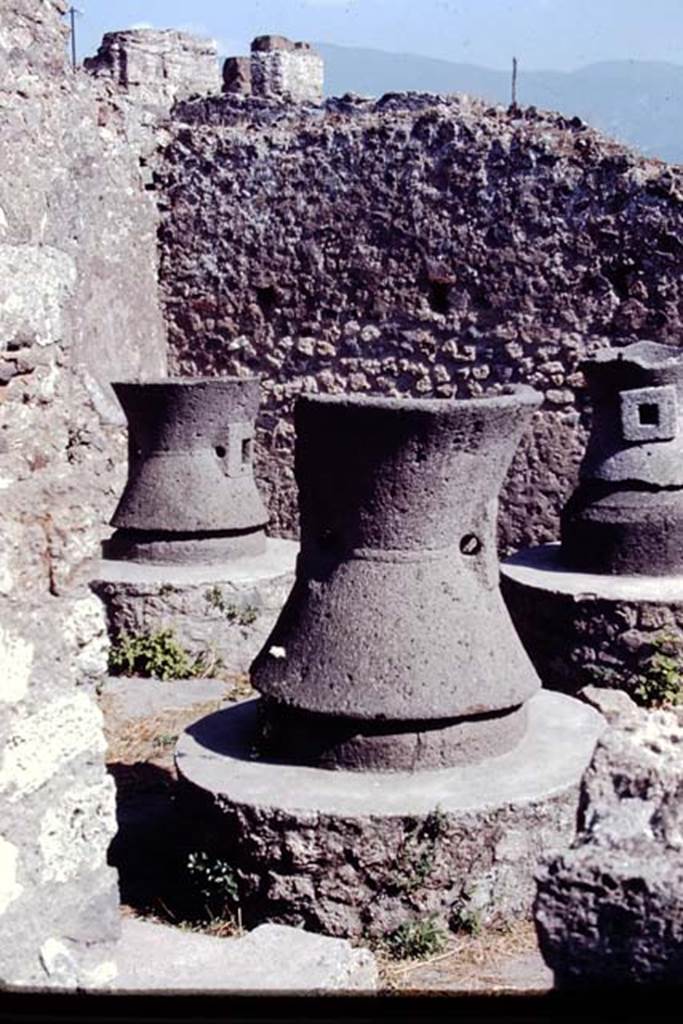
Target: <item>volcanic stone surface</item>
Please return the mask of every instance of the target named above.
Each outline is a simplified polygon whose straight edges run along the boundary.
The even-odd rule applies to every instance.
[[[235,868],[243,917],[247,926],[265,920],[296,925],[338,936],[380,935],[406,921],[432,914],[457,928],[461,914],[473,914],[484,921],[513,919],[529,914],[534,892],[533,876],[541,853],[565,848],[574,832],[580,780],[605,722],[593,708],[563,696],[542,691],[529,701],[529,729],[514,751],[480,764],[425,772],[350,772],[282,764],[260,758],[255,747],[257,701],[247,701],[196,722],[181,736],[175,756],[180,779],[179,804],[199,847],[227,860]]]
[[[624,348],[603,350],[582,364],[593,400],[593,425],[580,473],[580,484],[562,512],[562,554],[568,566],[580,570],[618,574],[671,575],[683,571],[683,382],[683,354],[678,347],[642,341]]]
[[[638,717],[608,730],[601,739],[582,782],[577,834],[570,850],[546,862],[538,875],[538,890],[534,912],[541,950],[560,987],[601,983],[680,983],[683,965],[683,721],[672,712],[640,712]]]
[[[252,685],[288,712],[282,720],[266,710],[269,728],[296,739],[278,752],[305,759],[307,732],[317,747],[326,729],[344,767],[440,767],[498,753],[517,744],[526,725],[522,706],[540,685],[512,627],[499,593],[495,527],[498,490],[520,437],[541,397],[531,389],[520,386],[503,395],[467,401],[391,399],[360,396],[303,396],[296,407],[296,476],[300,491],[301,548],[295,585],[273,632],[252,666]],[[395,734],[407,729],[413,736],[382,737],[377,759],[365,754],[372,730]],[[315,714],[296,730],[292,710]],[[392,742],[408,744],[399,762],[392,761]],[[331,737],[342,720],[348,736]],[[350,741],[361,720],[364,736]]]
[[[681,331],[681,211],[683,180],[681,169],[639,156],[594,131],[579,119],[531,109],[502,109],[465,96],[390,94],[375,100],[349,96],[312,106],[227,96],[178,104],[156,180],[161,213],[161,285],[175,373],[253,372],[263,376],[263,403],[257,435],[256,470],[276,529],[295,535],[292,405],[300,392],[469,397],[511,382],[525,382],[543,392],[545,401],[514,461],[501,498],[500,537],[504,551],[558,538],[559,511],[574,487],[586,437],[586,395],[579,362],[596,349],[650,338],[677,346]]]
[[[265,548],[266,511],[254,483],[252,463],[252,441],[260,387],[256,378],[223,378],[195,380],[169,380],[141,383],[117,383],[113,386],[126,414],[129,427],[129,458],[128,481],[111,522],[119,529],[104,548],[108,556],[136,561],[169,562],[214,562],[245,554],[260,554]]]
[[[652,657],[663,651],[679,658],[683,647],[683,575],[661,576],[622,576],[576,571],[567,568],[558,543],[525,549],[501,563],[501,591],[516,630],[544,686],[570,694],[577,694],[582,687],[590,685],[622,689],[633,694],[649,673]]]

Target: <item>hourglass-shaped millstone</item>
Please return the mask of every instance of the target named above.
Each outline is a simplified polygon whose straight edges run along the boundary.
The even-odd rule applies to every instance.
[[[111,522],[118,529],[104,549],[109,557],[137,561],[170,563],[215,562],[264,551],[267,513],[254,483],[252,459],[254,425],[259,403],[259,382],[257,378],[216,378],[208,379],[170,379],[141,383],[113,383],[113,387],[128,420],[128,481]]]
[[[462,401],[398,399],[339,396],[303,397],[297,402],[295,471],[299,490],[301,545],[295,585],[269,639],[252,665],[252,683],[263,694],[261,750],[289,760],[350,769],[392,769],[438,767],[482,759],[514,747],[525,730],[525,703],[540,684],[514,630],[499,592],[495,529],[498,492],[517,444],[541,396],[528,387],[516,387],[499,396]]]
[[[562,522],[562,557],[567,565],[578,570],[617,574],[665,575],[683,572],[683,351],[677,347],[644,341],[621,348],[603,349],[581,366],[587,380],[593,404],[592,429],[580,472],[580,484],[563,511]]]

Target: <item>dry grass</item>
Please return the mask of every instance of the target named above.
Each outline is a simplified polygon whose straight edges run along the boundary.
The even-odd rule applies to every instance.
[[[440,981],[446,988],[451,987],[457,978],[486,969],[491,969],[505,959],[536,951],[538,947],[534,925],[529,921],[520,921],[511,926],[486,929],[476,936],[451,936],[447,951],[427,959],[402,961],[393,960],[380,951],[375,951],[380,977],[380,983],[384,990],[393,992],[422,990],[438,988]],[[420,975],[430,974],[429,984],[421,984]]]
[[[106,695],[99,699],[104,716],[104,729],[107,746],[106,758],[109,763],[132,764],[139,762],[153,763],[162,767],[171,767],[174,744],[181,732],[194,721],[221,708],[224,704],[224,700],[212,700],[180,708],[171,708],[143,718],[127,718],[117,710],[115,700]]]
[[[107,743],[106,761],[128,764],[143,761],[164,766],[171,766],[173,749],[179,735],[189,724],[223,707],[227,702],[240,700],[256,696],[256,691],[251,687],[248,675],[232,675],[224,677],[225,690],[221,698],[204,701],[178,708],[170,707],[144,717],[126,715],[120,708],[116,697],[110,694],[100,696],[99,701],[104,717],[104,730]],[[164,681],[158,681],[160,697],[163,697]]]
[[[120,909],[123,917],[136,918],[150,923],[176,927],[181,931],[221,938],[240,938],[247,934],[242,924],[241,917],[239,910],[235,919],[216,918],[198,923],[177,919],[169,908],[162,905],[164,916],[148,912],[142,914],[136,908],[123,904]]]

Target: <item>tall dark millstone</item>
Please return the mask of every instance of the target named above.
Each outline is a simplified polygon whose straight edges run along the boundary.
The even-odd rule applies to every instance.
[[[517,387],[500,396],[467,401],[411,400],[341,396],[301,397],[295,411],[297,435],[295,469],[300,495],[301,548],[295,586],[269,639],[252,666],[253,685],[265,696],[263,742],[271,752],[295,761],[356,769],[395,769],[437,767],[479,760],[512,748],[524,733],[525,703],[540,685],[513,629],[499,593],[495,530],[498,492],[517,445],[540,396],[530,388]]]
[[[613,574],[668,575],[683,572],[683,352],[677,347],[644,341],[619,349],[604,349],[582,365],[593,401],[593,426],[580,474],[580,485],[569,501],[562,514],[562,556],[568,566],[579,570]]]
[[[579,782],[604,723],[596,711],[578,701],[542,690],[501,602],[494,532],[498,492],[518,441],[541,397],[529,387],[512,387],[492,397],[464,401],[321,395],[300,398],[295,408],[301,544],[294,585],[277,622],[252,666],[252,681],[263,696],[243,701],[191,723],[178,740],[175,757],[179,780],[178,808],[212,855],[231,863],[246,927],[267,919],[351,937],[380,936],[429,915],[442,926],[461,927],[463,906],[486,922],[515,920],[530,913],[534,872],[543,851],[564,848],[575,826]]]
[[[118,529],[105,548],[109,558],[123,558],[135,561],[177,563],[212,562],[265,551],[266,512],[253,480],[252,441],[259,398],[259,383],[257,378],[217,378],[211,379],[166,380],[143,383],[117,383],[113,385],[129,423],[129,472],[127,484],[111,523]]]

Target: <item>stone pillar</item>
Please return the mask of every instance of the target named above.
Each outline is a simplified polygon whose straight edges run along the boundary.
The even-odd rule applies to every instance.
[[[217,378],[209,379],[168,379],[144,383],[117,383],[113,385],[129,423],[129,478],[111,523],[118,529],[103,546],[105,558],[93,587],[107,605],[111,635],[151,633],[171,626],[189,653],[214,652],[228,668],[244,671],[281,607],[293,570],[296,548],[293,542],[265,538],[267,515],[253,478],[253,437],[259,398],[259,384],[257,378]]]
[[[498,396],[463,402],[335,396],[301,397],[294,412],[297,430],[295,469],[300,494],[301,548],[295,584],[281,615],[252,668],[252,683],[265,695],[194,723],[179,740],[176,757],[187,812],[203,847],[220,853],[236,868],[244,920],[250,924],[266,917],[342,935],[378,934],[429,912],[456,926],[461,913],[503,918],[530,912],[534,869],[541,849],[567,844],[573,828],[579,781],[603,722],[594,710],[568,698],[543,693],[509,623],[499,595],[495,532],[497,493],[522,432],[540,398],[529,388],[519,387]]]
[[[127,92],[149,104],[168,107],[177,99],[186,99],[193,95],[215,94],[221,91],[216,45],[214,41],[176,30],[129,29],[106,33],[95,56],[84,60],[84,68],[96,77],[110,79]]]
[[[231,93],[249,96],[252,92],[251,69],[251,62],[249,57],[241,57],[237,56],[227,58],[224,63],[222,72],[224,93]]]
[[[306,42],[293,42],[281,36],[266,35],[255,38],[251,45],[251,86],[253,95],[265,97],[284,97],[294,102],[321,103],[323,96],[323,82],[324,68],[322,59]]]
[[[677,347],[644,341],[619,349],[604,349],[582,365],[593,400],[593,423],[577,489],[564,507],[561,519],[562,543],[524,550],[502,565],[503,592],[515,624],[545,686],[575,693],[588,683],[623,688],[638,698],[648,692],[656,702],[660,655],[683,662],[683,355]]]

